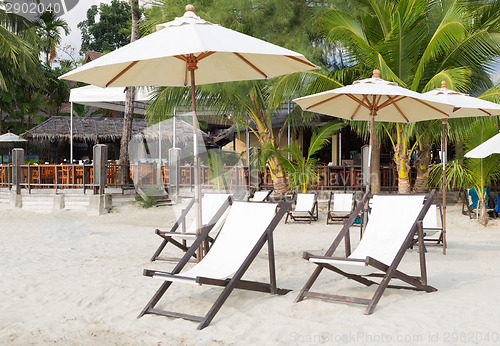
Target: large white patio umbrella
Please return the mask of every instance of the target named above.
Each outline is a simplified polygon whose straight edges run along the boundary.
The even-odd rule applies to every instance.
[[[124,111],[125,107],[126,91],[126,87],[117,87],[103,88],[93,85],[89,85],[81,87],[70,89],[70,94],[69,101],[71,106],[70,113],[70,162],[73,162],[73,103],[80,104],[87,106],[113,110],[120,111]],[[144,115],[150,99],[151,93],[144,88],[137,88],[134,94],[134,113]]]
[[[499,133],[481,144],[465,154],[465,157],[472,158],[484,158],[490,155],[495,153],[500,154],[500,133]]]
[[[405,123],[443,118],[447,118],[451,112],[453,106],[430,100],[421,94],[401,87],[396,83],[380,79],[380,70],[374,70],[373,77],[357,81],[350,85],[343,87],[303,97],[293,100],[304,110],[351,120],[363,120],[371,122],[370,129],[368,166],[371,177],[371,157],[373,141],[374,121],[387,122],[400,122]],[[367,189],[371,188],[369,182]]]
[[[21,138],[17,135],[8,131],[7,133],[0,135],[0,142],[3,143],[8,143],[8,147],[9,153],[10,155],[11,147],[11,143],[18,142],[26,142],[26,140]]]
[[[60,77],[66,79],[79,81],[104,87],[121,86],[191,86],[193,126],[197,122],[196,114],[195,85],[222,82],[272,78],[280,75],[318,68],[302,55],[292,51],[206,21],[195,15],[193,5],[187,5],[184,16],[157,26],[157,31],[82,66]],[[201,228],[201,206],[200,199],[201,193],[199,169],[195,169],[195,202],[198,206],[197,213],[198,233]],[[193,127],[194,148],[197,148],[196,126]],[[199,168],[199,161],[195,152],[195,166]]]
[[[425,93],[423,95],[429,99],[438,102],[442,102],[453,105],[453,112],[451,113],[449,118],[456,118],[500,115],[500,104],[480,99],[452,90],[448,89],[445,81],[443,81],[440,88],[435,89]],[[442,176],[443,206],[443,253],[446,254],[446,178],[445,173],[447,156],[446,147],[446,134],[447,118],[442,118],[442,162],[443,172]]]

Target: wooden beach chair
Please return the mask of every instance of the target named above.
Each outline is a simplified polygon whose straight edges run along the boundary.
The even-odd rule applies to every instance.
[[[151,261],[161,260],[166,261],[179,261],[179,258],[163,257],[160,256],[165,247],[170,243],[185,252],[189,249],[187,242],[196,239],[196,225],[193,221],[187,230],[186,227],[186,218],[189,212],[193,209],[194,198],[189,203],[185,210],[183,210],[179,218],[168,233],[156,228],[155,233],[164,239],[152,257]],[[206,193],[202,198],[202,225],[215,225],[210,233],[206,238],[205,249],[209,249],[209,243],[212,242],[220,229],[224,220],[223,215],[232,202],[232,198],[231,194]],[[196,253],[192,256],[196,258]],[[217,212],[222,211],[221,214]]]
[[[432,204],[425,216],[423,220],[424,239],[425,243],[439,245],[443,243],[443,215],[442,208],[441,204]]]
[[[318,210],[317,195],[314,193],[298,193],[296,196],[296,203],[294,211],[289,210],[285,219],[285,223],[289,222],[288,220],[289,216],[294,222],[308,222],[309,224],[313,221],[318,221]]]
[[[270,195],[271,194],[273,190],[272,189],[270,190],[262,190],[254,191],[253,195],[248,198],[248,201],[259,202],[263,202],[268,200]]]
[[[351,214],[355,206],[354,193],[337,193],[331,192],[329,197],[327,219],[327,225],[336,222],[342,222],[347,220]]]
[[[231,293],[235,288],[283,295],[291,290],[278,289],[276,285],[273,238],[273,232],[283,216],[290,206],[290,202],[274,203],[234,202],[229,212],[228,216],[211,249],[205,257],[191,269],[181,272],[200,244],[209,233],[213,225],[204,227],[202,233],[194,242],[192,246],[171,272],[166,272],[151,270],[145,270],[143,275],[165,280],[139,315],[138,318],[146,314],[156,314],[165,316],[185,319],[199,322],[198,329],[202,329],[210,323]],[[162,310],[154,308],[173,282],[177,282],[201,285],[211,285],[225,287],[211,308],[205,316],[195,316],[183,313]],[[265,283],[242,280],[243,276],[267,241],[268,247],[268,255],[270,279],[270,283]]]
[[[425,195],[372,195],[367,193],[351,215],[349,219],[324,256],[314,256],[308,253],[304,253],[303,257],[316,265],[315,270],[299,294],[295,301],[299,302],[306,298],[316,298],[326,300],[338,301],[368,305],[364,314],[371,314],[375,308],[386,288],[409,289],[430,292],[437,291],[434,287],[427,285],[427,280],[424,245],[423,219],[430,207],[435,195],[435,191]],[[323,269],[327,269],[367,286],[374,284],[379,285],[371,299],[343,296],[309,291]],[[415,234],[419,236],[420,276],[410,276],[397,269]],[[362,238],[355,251],[351,252],[349,229],[355,218],[370,199],[373,199],[372,210]],[[333,257],[335,251],[344,238],[346,257]],[[389,285],[392,279],[399,279],[409,285]],[[370,278],[382,278],[378,283]]]

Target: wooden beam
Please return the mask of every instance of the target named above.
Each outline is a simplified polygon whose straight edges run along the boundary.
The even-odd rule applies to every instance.
[[[106,84],[106,87],[110,86],[110,85],[123,75],[125,73],[137,64],[140,61],[134,61],[125,68]]]
[[[316,292],[307,292],[303,295],[307,298],[313,298],[327,300],[344,302],[364,305],[368,305],[370,301],[369,299],[353,297],[338,295],[328,294]]]
[[[313,64],[308,62],[309,61],[304,61],[299,58],[292,56],[286,56],[286,57],[299,62],[314,68],[318,67],[317,66]]]
[[[268,79],[268,76],[258,68],[241,55],[242,54],[236,53],[232,53],[235,55],[243,61],[260,74],[266,79]]]

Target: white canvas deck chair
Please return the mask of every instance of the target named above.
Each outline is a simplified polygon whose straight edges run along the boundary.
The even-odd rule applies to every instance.
[[[156,228],[155,233],[164,239],[153,255],[151,261],[161,260],[166,261],[179,261],[179,258],[165,257],[160,256],[165,247],[170,243],[185,252],[189,249],[187,242],[196,239],[196,226],[194,221],[186,230],[186,216],[193,207],[194,203],[194,199],[192,199],[187,206],[171,229],[167,232],[157,229]],[[215,225],[207,238],[203,249],[209,249],[209,243],[213,241],[224,221],[223,215],[232,202],[232,198],[231,194],[207,193],[202,197],[202,223],[204,226],[209,225]],[[192,256],[196,259],[196,253]]]
[[[270,190],[259,190],[254,192],[252,196],[248,198],[248,201],[259,202],[263,202],[269,199],[269,197],[273,190],[272,189]]]
[[[355,206],[354,193],[337,193],[331,192],[328,204],[327,224],[329,224],[340,221],[341,222],[347,220],[352,212]]]
[[[410,289],[419,291],[434,292],[435,288],[427,285],[427,279],[423,238],[423,219],[429,208],[435,195],[435,190],[425,195],[374,195],[366,194],[324,256],[314,256],[308,253],[304,253],[303,257],[317,266],[315,270],[299,294],[295,301],[299,302],[306,298],[316,298],[326,300],[338,301],[368,305],[364,313],[371,315],[386,288]],[[374,284],[379,285],[372,298],[368,299],[313,292],[310,289],[324,268],[327,269],[367,286]],[[351,253],[349,229],[355,218],[368,200],[373,198],[373,202],[371,214],[362,238],[355,251]],[[420,276],[410,276],[397,269],[416,233],[418,233],[420,262]],[[345,242],[346,257],[332,257],[339,244],[344,238]],[[399,279],[409,285],[389,285],[392,279]],[[379,282],[371,280],[372,277],[381,278]]]
[[[292,210],[288,211],[286,216],[285,223],[289,222],[288,220],[289,216],[294,222],[308,222],[309,224],[313,221],[318,221],[318,210],[317,195],[314,193],[298,193],[296,196],[296,205],[293,211]]]
[[[442,206],[439,204],[436,205],[432,204],[425,216],[423,220],[424,239],[425,243],[439,245],[443,243],[443,219]],[[438,235],[436,238],[436,233]]]
[[[150,270],[145,270],[143,275],[165,280],[138,317],[142,317],[145,314],[155,314],[195,321],[199,322],[198,330],[208,326],[228,297],[235,288],[277,294],[287,294],[290,290],[276,288],[276,281],[273,240],[273,231],[290,206],[290,202],[274,203],[234,202],[230,210],[226,221],[207,255],[191,269],[181,272],[199,245],[209,233],[211,226],[204,227],[201,236],[195,240],[192,246],[171,272],[165,272]],[[211,285],[224,287],[223,291],[205,316],[196,316],[154,308],[173,282],[178,282],[199,285]],[[242,280],[243,275],[267,241],[268,247],[268,255],[270,278],[270,284],[258,282]]]

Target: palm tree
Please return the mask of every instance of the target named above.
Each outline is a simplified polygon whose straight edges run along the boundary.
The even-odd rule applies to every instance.
[[[311,138],[307,156],[303,157],[302,149],[296,141],[282,151],[283,153],[270,148],[271,153],[276,156],[283,166],[286,171],[290,181],[290,187],[296,190],[300,189],[303,193],[307,193],[307,188],[314,182],[318,180],[318,175],[314,168],[318,165],[318,160],[313,156],[331,140],[333,134],[346,125],[342,122],[338,120],[329,123],[320,128]],[[284,154],[289,154],[289,158]]]
[[[42,51],[44,52],[46,59],[46,64],[51,65],[56,56],[56,48],[62,41],[61,30],[63,30],[66,36],[70,33],[69,24],[63,19],[57,18],[54,12],[50,11],[40,14],[36,22],[36,30],[41,39]]]
[[[401,85],[415,91],[427,91],[438,87],[444,79],[456,90],[474,93],[492,86],[488,74],[489,69],[494,59],[500,55],[500,25],[497,14],[500,9],[500,1],[474,0],[467,1],[431,0],[383,0],[377,1],[359,0],[354,3],[358,11],[354,13],[335,8],[325,11],[317,23],[327,42],[333,42],[343,47],[345,54],[342,60],[367,77],[375,67],[381,71],[382,78],[396,81]],[[416,138],[415,132],[405,130],[406,124],[392,127],[391,136],[395,138],[394,142],[395,154],[394,160],[398,166],[400,192],[407,191],[409,187],[407,172],[409,165],[407,148]],[[321,85],[321,81],[315,80],[315,85]]]
[[[280,93],[275,93],[275,90],[268,81],[248,81],[244,82],[222,83],[211,85],[202,85],[197,88],[196,103],[201,106],[224,118],[231,114],[231,120],[235,122],[239,129],[248,128],[255,135],[263,150],[261,161],[266,163],[270,170],[275,192],[280,195],[286,194],[288,188],[286,174],[282,164],[274,153],[280,152],[280,142],[289,123],[293,125],[310,123],[314,115],[309,113],[303,114],[297,109],[290,114],[281,128],[276,130],[273,125],[273,115],[280,104],[286,100],[287,95]],[[152,120],[157,119],[159,115],[172,114],[174,107],[188,106],[191,100],[190,92],[187,88],[166,87],[157,89],[153,101],[147,111],[147,117]]]
[[[10,13],[6,13],[4,9],[0,9],[0,90],[7,90],[9,87],[8,79],[8,74],[16,75],[16,73],[25,74],[32,76],[35,69],[36,71],[37,53],[36,36],[31,29],[32,23],[20,16]]]
[[[130,172],[129,149],[129,145],[132,135],[135,89],[133,86],[127,88],[126,94],[124,118],[123,125],[122,136],[120,142],[119,166],[120,166],[119,180],[123,184],[130,181],[130,177],[129,170]],[[131,0],[132,21],[131,40],[132,43],[139,38],[139,21],[140,17],[139,0]]]

